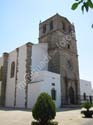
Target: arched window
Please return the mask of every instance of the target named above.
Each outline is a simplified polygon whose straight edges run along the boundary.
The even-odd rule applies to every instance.
[[[1,66],[0,71],[0,81],[2,81],[3,73],[3,66]]]
[[[12,62],[11,65],[11,75],[10,73],[12,79],[14,77],[15,69],[15,62]]]
[[[62,28],[65,33],[70,33],[71,32],[71,28],[70,23],[69,25],[66,21],[62,21]]]
[[[53,21],[51,21],[50,24],[50,30],[54,29],[53,28]]]
[[[84,93],[83,96],[84,100],[86,100],[86,93]]]
[[[46,24],[44,24],[43,27],[43,33],[46,33]]]
[[[56,91],[57,90],[53,89],[51,91],[51,96],[53,100],[56,100]]]
[[[62,27],[63,31],[66,31],[66,28],[64,23],[62,21]]]

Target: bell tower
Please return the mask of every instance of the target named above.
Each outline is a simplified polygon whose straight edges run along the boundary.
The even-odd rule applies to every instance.
[[[62,104],[79,104],[80,87],[79,78],[79,73],[78,58],[77,47],[77,43],[75,33],[75,29],[74,25],[70,23],[70,22],[67,18],[63,17],[58,14],[57,14],[52,17],[51,17],[43,22],[40,22],[39,27],[39,42],[42,43],[48,43],[48,51],[49,57],[48,70],[52,72],[59,73],[61,76],[61,100]]]

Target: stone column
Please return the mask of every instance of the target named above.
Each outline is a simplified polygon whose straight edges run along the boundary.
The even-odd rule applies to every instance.
[[[25,44],[27,45],[27,53],[26,66],[26,75],[25,79],[26,77],[26,82],[25,93],[26,97],[25,95],[25,108],[27,108],[28,96],[28,84],[32,83],[31,82],[31,67],[32,59],[31,61],[32,51],[32,44],[30,43]]]
[[[8,59],[8,53],[4,53],[3,56],[3,68],[2,75],[2,79],[1,92],[1,105],[4,106],[5,106],[6,95],[6,91],[7,77],[7,73]]]
[[[19,48],[16,49],[17,57],[16,61],[16,65],[15,69],[16,67],[15,79],[15,89],[14,102],[14,108],[16,105],[16,93],[17,85],[18,75],[17,77],[18,69],[19,69],[18,66],[18,62],[19,52]]]

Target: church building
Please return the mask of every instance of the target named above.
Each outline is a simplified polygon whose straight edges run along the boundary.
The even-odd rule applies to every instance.
[[[39,43],[37,44],[28,43],[22,46],[17,48],[13,51],[9,53],[3,53],[3,55],[0,59],[0,105],[8,107],[30,108],[32,108],[38,96],[41,92],[46,92],[51,96],[54,101],[56,105],[56,107],[61,107],[64,105],[76,104],[80,104],[80,100],[79,98],[80,94],[80,90],[79,71],[78,60],[77,43],[75,33],[75,28],[73,24],[66,18],[61,16],[57,14],[42,22],[40,22],[39,27]]]

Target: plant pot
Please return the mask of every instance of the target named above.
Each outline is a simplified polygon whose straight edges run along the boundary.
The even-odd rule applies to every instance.
[[[86,110],[88,111],[82,111],[80,112],[86,116],[84,117],[91,118],[92,118],[93,112],[93,111],[92,111]]]
[[[30,124],[33,125],[58,125],[58,122],[53,122],[43,123],[43,124],[39,122],[34,122],[34,121]]]

